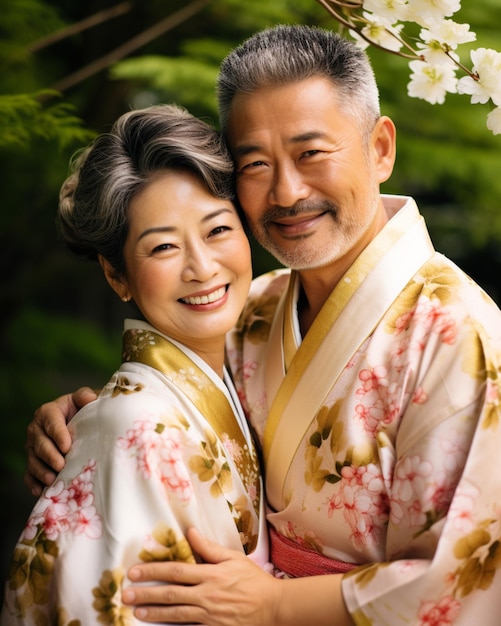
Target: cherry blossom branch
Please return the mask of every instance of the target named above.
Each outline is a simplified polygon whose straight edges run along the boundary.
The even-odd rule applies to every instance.
[[[457,46],[476,41],[476,34],[470,30],[470,25],[457,23],[450,18],[460,9],[460,0],[443,0],[439,3],[434,0],[379,0],[316,0],[333,18],[351,34],[362,48],[373,47],[409,60],[410,78],[407,88],[409,96],[423,99],[432,104],[443,104],[447,93],[457,93],[471,96],[471,103],[489,103],[491,110],[487,117],[487,127],[495,134],[501,134],[501,53],[491,49],[479,48],[469,53],[473,65],[471,69],[464,64],[456,52]],[[402,32],[411,24],[421,27],[418,37],[411,37],[417,43],[413,47]],[[458,79],[455,74],[459,70],[466,75]]]

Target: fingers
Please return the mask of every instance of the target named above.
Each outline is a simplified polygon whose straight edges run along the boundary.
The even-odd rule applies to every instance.
[[[24,475],[24,484],[35,497],[40,496],[44,487],[51,485],[54,481],[57,474],[35,456],[33,449],[28,449],[28,457],[27,468]]]
[[[161,581],[165,584],[142,585],[127,587],[122,594],[122,600],[124,604],[137,606],[134,613],[139,619],[153,623],[200,623],[202,611],[197,599],[196,585],[203,581],[205,568],[211,566],[195,565],[172,562],[158,562],[156,563],[147,563],[134,566],[129,570],[129,577],[134,583],[139,582]],[[180,584],[169,584],[172,580]]]
[[[81,387],[76,391],[72,394],[71,398],[73,403],[76,410],[80,409],[88,403],[95,400],[97,397],[97,392],[89,387]]]
[[[194,585],[203,582],[204,578],[209,575],[208,568],[211,566],[196,564],[192,564],[170,561],[156,562],[142,563],[132,566],[128,573],[129,579],[133,582],[160,582],[175,583],[181,585]],[[136,592],[140,590],[146,594],[155,587],[147,587],[135,588]]]
[[[33,421],[28,425],[26,446],[27,456],[27,469],[24,476],[24,483],[34,496],[39,496],[44,486],[52,484],[57,474],[64,466],[65,461],[64,456],[69,450],[72,442],[67,423],[81,407],[97,398],[95,391],[88,387],[82,387],[73,394],[67,394],[41,406],[35,411]]]
[[[187,538],[194,552],[200,557],[203,562],[215,564],[232,558],[238,558],[243,557],[243,553],[226,548],[217,543],[212,541],[201,535],[197,529],[193,527],[187,531]]]
[[[48,420],[47,413],[44,413],[44,408],[50,405],[44,405],[36,411],[33,421],[27,426],[27,435],[26,448],[28,455],[28,469],[37,472],[42,471],[44,465],[56,472],[60,471],[64,465],[64,457],[57,446],[61,445],[66,452],[71,444],[71,437],[68,431],[62,414],[56,417],[58,421],[56,427]],[[43,481],[40,475],[36,472],[35,477]]]
[[[196,599],[196,592],[194,588],[164,584],[146,588],[147,592],[146,597],[143,588],[139,587],[129,588],[123,591],[122,598],[125,604],[133,604],[137,607],[134,611],[134,615],[145,622],[167,624],[205,623],[205,612],[202,607],[198,606]]]

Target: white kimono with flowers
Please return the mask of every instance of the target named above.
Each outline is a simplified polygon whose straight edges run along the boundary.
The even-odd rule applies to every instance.
[[[1,626],[22,625],[88,626],[102,624],[126,626],[141,623],[132,616],[132,609],[121,604],[121,592],[127,584],[126,569],[140,561],[175,560],[195,562],[184,532],[191,526],[221,544],[244,551],[263,566],[267,560],[267,536],[261,506],[260,472],[251,437],[235,393],[195,354],[158,333],[146,323],[127,320],[124,335],[124,362],[96,400],[82,409],[70,423],[74,444],[55,483],[40,496],[18,541],[7,580]]]
[[[263,447],[270,526],[300,547],[358,567],[343,575],[342,589],[347,607],[357,626],[409,626],[426,625],[497,626],[501,619],[501,312],[488,296],[454,264],[433,250],[424,222],[411,198],[387,196],[384,203],[392,218],[337,285],[306,336],[301,340],[296,311],[299,287],[296,274],[281,269],[254,280],[248,305],[229,343],[228,352],[239,396]]]

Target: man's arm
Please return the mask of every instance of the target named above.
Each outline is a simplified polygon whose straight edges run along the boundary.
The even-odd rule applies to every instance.
[[[152,562],[135,565],[129,571],[129,580],[140,584],[127,587],[121,596],[125,604],[135,605],[135,616],[148,623],[202,623],[207,626],[307,626],[313,624],[320,626],[353,626],[353,622],[345,607],[341,589],[342,574],[337,574],[291,579],[278,579],[265,572],[241,552],[225,548],[204,538],[192,528],[187,535],[193,549],[205,563],[193,564],[174,562]]]
[[[64,466],[64,455],[69,451],[72,441],[67,425],[70,420],[80,408],[97,397],[95,391],[88,387],[83,387],[72,394],[62,396],[51,402],[45,403],[36,410],[32,422],[28,425],[26,446],[27,456],[27,469],[24,476],[24,483],[34,496],[39,496],[43,488],[53,483],[57,474]]]

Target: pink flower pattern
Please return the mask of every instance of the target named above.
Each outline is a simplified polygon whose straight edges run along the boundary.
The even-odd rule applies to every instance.
[[[142,473],[144,477],[149,478],[155,472],[164,486],[167,492],[173,493],[183,502],[189,502],[193,495],[193,488],[187,468],[182,453],[183,447],[181,431],[177,428],[165,427],[157,430],[157,423],[147,418],[135,420],[134,427],[128,430],[125,437],[118,438],[117,447],[130,453],[136,465],[138,471]]]
[[[61,534],[70,533],[77,535],[84,535],[91,539],[97,539],[101,536],[102,530],[101,517],[97,514],[94,504],[94,498],[92,477],[97,465],[93,459],[89,462],[76,477],[72,479],[67,489],[62,480],[58,480],[50,487],[46,489],[35,506],[22,534],[22,539],[31,540],[40,532],[44,533],[48,540],[55,541]]]
[[[422,603],[419,610],[418,617],[420,620],[418,626],[451,626],[458,615],[461,607],[460,603],[452,597],[448,596],[438,602],[428,601]]]
[[[376,465],[359,466],[346,466],[342,468],[341,473],[342,478],[338,492],[328,501],[328,514],[330,518],[335,509],[341,509],[345,520],[351,529],[353,543],[359,550],[369,545],[376,545],[380,538],[381,528],[387,517],[387,508],[382,477]]]
[[[404,523],[409,527],[416,527],[423,526],[426,521],[426,513],[422,507],[422,496],[426,491],[428,480],[432,474],[433,466],[427,461],[423,461],[417,454],[411,457],[405,456],[396,464],[391,496],[391,507],[390,520],[396,525]]]

